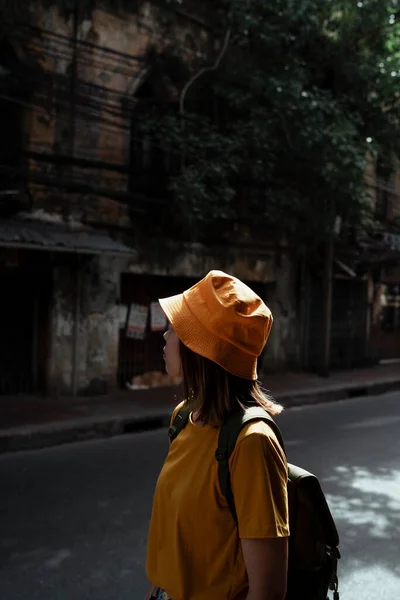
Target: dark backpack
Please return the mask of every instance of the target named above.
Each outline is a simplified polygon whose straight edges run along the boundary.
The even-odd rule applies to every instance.
[[[333,591],[333,600],[339,600],[337,569],[337,562],[340,557],[338,533],[326,500],[317,477],[299,467],[288,463],[288,495],[290,531],[288,576],[286,600],[328,600],[329,589]],[[260,407],[250,407],[244,412],[236,412],[231,415],[221,428],[216,456],[219,466],[219,480],[221,489],[236,523],[237,519],[232,490],[230,482],[229,459],[234,449],[238,437],[243,427],[251,421],[262,420],[270,425],[284,451],[284,443],[280,430],[270,415]],[[189,411],[183,407],[177,414],[169,431],[171,443],[186,425],[189,418]]]

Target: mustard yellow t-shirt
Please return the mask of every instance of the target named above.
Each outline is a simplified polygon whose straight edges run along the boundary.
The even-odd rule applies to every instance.
[[[161,587],[174,600],[233,600],[247,589],[248,583],[241,547],[240,538],[269,538],[289,536],[287,496],[287,463],[283,452],[271,428],[263,421],[253,422],[243,428],[230,461],[231,482],[239,524],[237,528],[219,486],[217,461],[215,455],[218,443],[219,429],[208,425],[197,425],[190,419],[187,425],[172,443],[156,486],[148,543],[147,560],[147,575],[152,584]]]

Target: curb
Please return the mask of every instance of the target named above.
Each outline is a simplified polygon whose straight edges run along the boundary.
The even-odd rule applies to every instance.
[[[16,427],[0,433],[0,454],[45,448],[76,442],[107,438],[126,434],[142,432],[164,428],[169,426],[172,407],[170,406],[159,412],[147,415],[128,414],[124,416],[104,417],[98,418],[94,421],[90,417],[68,422],[57,422],[41,425]],[[366,396],[380,395],[392,391],[400,390],[400,379],[376,382],[365,382],[362,386],[358,383],[330,389],[308,390],[310,391],[294,394],[279,394],[274,397],[288,409],[296,407],[339,401]]]
[[[28,426],[13,428],[4,433],[0,433],[0,455],[2,454],[20,451],[33,450],[71,443],[112,437],[132,433],[158,429],[169,426],[171,410],[166,414],[136,416],[138,415],[127,415],[123,417],[113,417],[101,418],[94,421],[90,418],[73,421],[66,423],[57,423],[35,426]]]
[[[345,386],[337,386],[329,390],[323,389],[304,392],[300,392],[296,394],[288,394],[276,395],[275,398],[287,408],[291,408],[305,405],[326,403],[336,401],[340,401],[367,396],[381,395],[388,392],[400,390],[400,379],[388,379],[377,382],[370,382],[366,381],[364,384],[356,383],[350,383]]]

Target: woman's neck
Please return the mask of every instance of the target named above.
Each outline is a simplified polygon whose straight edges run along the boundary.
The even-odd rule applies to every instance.
[[[197,411],[192,412],[192,420],[194,424],[198,425],[202,425],[205,424],[201,421],[200,417],[200,413],[197,409]]]

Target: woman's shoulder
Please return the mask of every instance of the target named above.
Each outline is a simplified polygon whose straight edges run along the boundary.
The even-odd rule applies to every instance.
[[[266,465],[270,478],[274,472],[279,475],[279,480],[283,486],[287,484],[287,460],[283,449],[279,443],[271,426],[266,421],[258,420],[250,423],[244,426],[237,440],[236,444],[229,461],[229,465],[233,477],[246,479],[249,468],[251,473],[262,472]]]
[[[279,454],[283,454],[283,451],[273,429],[269,423],[263,420],[257,420],[251,422],[244,426],[238,437],[236,445],[237,450],[244,446],[250,446],[255,447],[258,445],[265,448],[266,446],[273,447]]]
[[[265,420],[259,419],[261,420],[257,420],[251,421],[243,427],[241,431],[238,439],[242,439],[248,436],[253,435],[258,435],[270,437],[272,436],[275,437],[275,435],[272,426]]]

